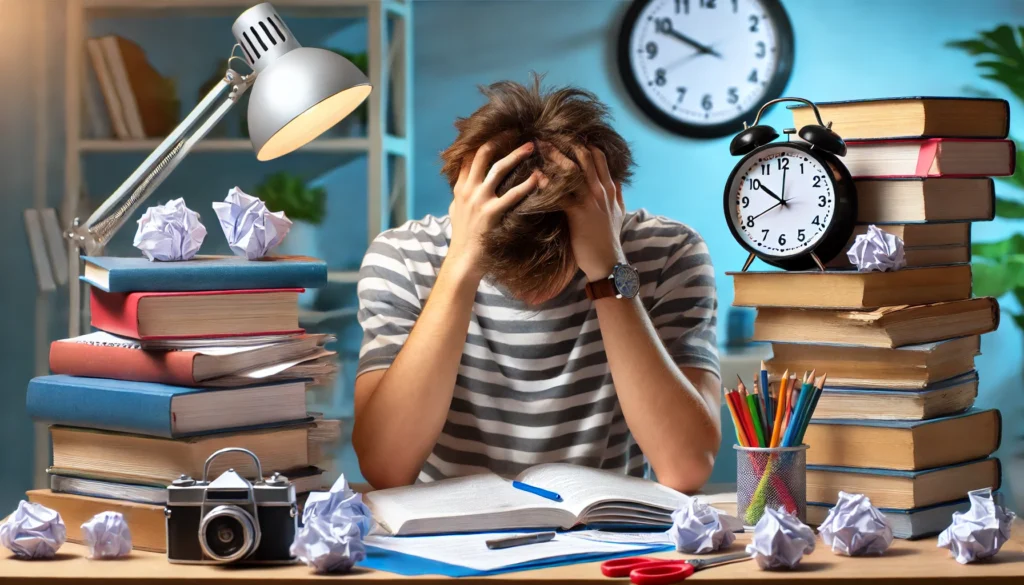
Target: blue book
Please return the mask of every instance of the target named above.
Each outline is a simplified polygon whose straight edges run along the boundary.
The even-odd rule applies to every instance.
[[[231,389],[209,389],[172,386],[154,383],[57,375],[33,378],[29,383],[26,399],[26,410],[33,420],[68,426],[114,431],[166,438],[176,438],[213,432],[243,429],[271,424],[307,420],[305,397],[305,380],[301,380]]]
[[[908,539],[917,539],[938,534],[951,524],[953,512],[966,512],[970,507],[970,501],[966,498],[920,508],[906,509],[878,508],[890,523],[895,538]],[[833,505],[832,504],[808,501],[806,511],[808,524],[818,526],[823,523]]]
[[[275,256],[252,261],[236,256],[197,256],[190,260],[177,262],[152,262],[142,257],[96,257],[86,256],[83,280],[96,288],[109,292],[162,292],[294,288],[319,288],[327,284],[327,267],[323,261],[303,256]]]
[[[838,501],[838,491],[865,494],[876,507],[899,509],[919,508],[960,498],[969,491],[987,487],[997,490],[1001,484],[1001,466],[998,458],[990,457],[946,466],[919,470],[905,470],[808,465],[806,474],[807,500],[832,504]]]
[[[962,412],[972,407],[978,392],[978,372],[973,371],[942,381],[931,384],[919,390],[833,387],[826,385],[813,415],[815,419],[913,420],[926,420]]]

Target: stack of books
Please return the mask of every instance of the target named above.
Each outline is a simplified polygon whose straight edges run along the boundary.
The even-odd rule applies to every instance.
[[[830,271],[735,273],[735,305],[758,308],[753,339],[771,343],[773,357],[766,363],[773,380],[786,371],[828,371],[827,384],[806,433],[808,522],[821,523],[841,491],[864,494],[891,519],[896,537],[915,538],[939,532],[949,524],[951,512],[967,509],[966,492],[983,487],[1000,488],[1000,461],[989,456],[1000,446],[1001,422],[999,411],[973,408],[979,384],[973,358],[980,353],[979,336],[998,327],[999,309],[994,298],[972,298],[969,222],[993,218],[994,196],[991,176],[1012,174],[1015,158],[1014,143],[1004,140],[1008,127],[1008,105],[1002,100],[912,98],[819,104],[822,116],[850,145],[844,161],[857,183],[860,233],[871,223],[904,239],[908,267],[894,272],[856,273],[844,255],[831,263]],[[804,108],[793,110],[795,126],[811,123],[811,112]]]
[[[91,324],[100,331],[54,342],[49,352],[52,375],[34,378],[28,386],[26,408],[34,420],[49,423],[53,454],[49,489],[29,491],[29,499],[59,511],[66,522],[69,540],[80,541],[79,526],[98,511],[118,511],[127,517],[136,547],[163,553],[166,543],[163,509],[168,484],[183,474],[200,480],[208,456],[221,448],[242,447],[259,457],[265,475],[279,471],[293,482],[299,495],[322,487],[328,447],[340,437],[340,423],[306,411],[306,387],[327,383],[337,372],[336,356],[324,347],[333,337],[306,333],[299,327],[297,301],[302,288],[326,284],[325,264],[308,258],[284,257],[252,261],[231,257],[198,257],[187,262],[150,262],[142,258],[86,258],[85,280],[91,284]],[[257,468],[247,456],[230,453],[216,459],[209,471],[211,480],[229,468],[254,479]]]

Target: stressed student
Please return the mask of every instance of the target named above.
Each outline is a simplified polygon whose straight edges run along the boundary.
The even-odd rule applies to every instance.
[[[681,491],[697,491],[710,475],[720,439],[719,403],[720,385],[715,329],[717,305],[713,271],[706,245],[697,233],[681,223],[642,211],[625,212],[621,185],[630,178],[633,162],[627,142],[610,127],[607,108],[590,93],[574,88],[543,91],[537,78],[530,87],[503,81],[484,90],[488,102],[467,118],[456,120],[457,140],[442,153],[443,171],[454,191],[448,215],[413,221],[379,235],[368,249],[359,275],[359,319],[364,331],[356,382],[353,442],[364,477],[375,487],[384,488],[490,470],[509,477],[542,462],[568,462],[642,477],[650,465],[659,482]]]

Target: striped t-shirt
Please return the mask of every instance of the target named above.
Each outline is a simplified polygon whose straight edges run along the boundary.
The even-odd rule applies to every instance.
[[[511,477],[533,465],[549,462],[568,462],[641,476],[647,471],[643,454],[631,435],[616,396],[594,306],[585,293],[585,275],[580,271],[559,296],[538,306],[529,306],[485,279],[478,288],[449,411],[443,430],[417,479],[423,482],[489,470]],[[640,296],[664,345],[678,366],[700,368],[719,374],[716,340],[716,297],[713,271],[707,247],[699,235],[681,223],[640,211],[626,214],[620,237],[628,262],[640,271]],[[428,299],[451,240],[450,218],[428,216],[380,234],[370,246],[363,261],[358,287],[360,323],[364,331],[358,374],[391,366]]]

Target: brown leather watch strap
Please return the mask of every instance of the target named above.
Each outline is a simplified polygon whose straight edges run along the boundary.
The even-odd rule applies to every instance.
[[[589,299],[595,300],[607,297],[612,297],[618,294],[612,279],[608,278],[593,282],[588,282],[585,287],[586,292]]]

